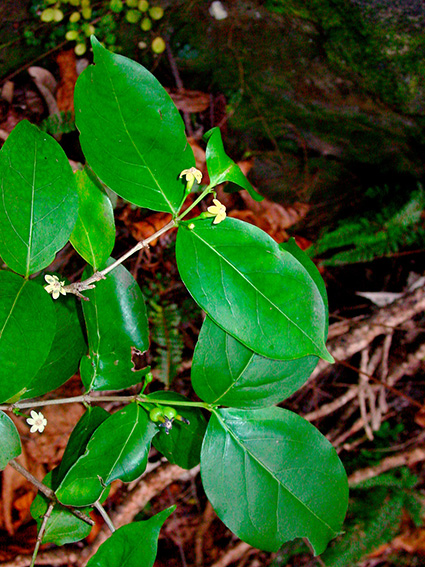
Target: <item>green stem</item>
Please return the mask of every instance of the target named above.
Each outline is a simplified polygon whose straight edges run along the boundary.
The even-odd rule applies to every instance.
[[[177,223],[179,222],[194,208],[205,196],[213,191],[213,187],[212,189],[210,185],[206,187],[206,188],[194,202],[180,215],[175,219]]]
[[[139,396],[140,402],[144,403],[148,403],[160,405],[174,406],[189,407],[199,407],[205,409],[212,412],[215,406],[201,402],[179,401],[168,399],[163,399],[165,398],[159,399],[149,398],[146,396]]]

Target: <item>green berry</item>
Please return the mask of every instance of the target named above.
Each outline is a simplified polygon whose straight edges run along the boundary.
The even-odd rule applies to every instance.
[[[75,46],[74,50],[77,56],[79,56],[83,55],[86,51],[87,48],[85,43],[79,43]]]
[[[70,4],[73,6],[79,6],[80,4],[80,0],[70,0]]]
[[[54,14],[55,10],[52,8],[48,8],[44,10],[43,11],[40,17],[42,22],[50,22],[54,20]]]
[[[60,22],[64,17],[64,16],[63,12],[59,9],[55,8],[57,9],[54,9],[54,21],[56,22]]]
[[[158,407],[154,407],[156,408],[151,409],[149,414],[149,418],[154,422],[163,421],[163,412],[162,408]]]
[[[70,15],[69,20],[71,23],[75,23],[79,21],[81,18],[81,14],[78,12],[74,12]]]
[[[126,3],[128,7],[132,8],[136,8],[138,4],[138,0],[126,0]]]
[[[166,406],[168,407],[163,408],[163,414],[167,419],[172,420],[177,416],[177,412],[175,408]]]
[[[143,31],[149,31],[152,27],[152,23],[150,19],[151,18],[146,17],[142,19],[141,26],[140,26]]]
[[[151,46],[151,48],[154,53],[159,54],[163,53],[166,48],[165,40],[161,37],[157,37],[152,41]]]
[[[138,10],[142,12],[146,12],[148,10],[149,6],[149,2],[146,0],[139,0],[138,6]]]
[[[73,41],[77,39],[79,34],[80,33],[76,30],[70,30],[66,32],[65,37],[68,41]]]
[[[164,11],[161,7],[157,6],[153,7],[152,6],[149,10],[149,13],[152,19],[157,20],[161,19],[163,17]]]
[[[122,11],[123,7],[123,5],[122,0],[110,0],[110,5],[109,3],[110,8],[113,12],[118,13]]]
[[[137,23],[139,20],[141,16],[141,14],[136,10],[129,10],[126,14],[126,20],[130,23]]]
[[[82,10],[82,14],[83,18],[87,20],[91,19],[92,15],[92,9],[89,7],[84,7]]]

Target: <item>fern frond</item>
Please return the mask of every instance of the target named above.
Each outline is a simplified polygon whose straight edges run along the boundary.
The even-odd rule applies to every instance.
[[[307,251],[310,257],[316,257],[331,251],[337,251],[331,257],[322,259],[320,264],[329,266],[344,265],[359,262],[367,262],[376,258],[388,256],[397,252],[404,246],[418,245],[425,246],[425,229],[421,224],[425,203],[425,193],[422,186],[418,185],[418,189],[410,194],[409,200],[401,206],[396,200],[385,206],[378,207],[379,210],[372,215],[368,213],[361,217],[347,219],[337,229],[326,233],[311,247]]]
[[[374,510],[375,514],[371,517],[362,525],[356,525],[348,530],[341,540],[339,541],[321,557],[326,567],[355,567],[361,560],[365,556],[381,545],[390,542],[398,532],[400,522],[402,514],[404,499],[403,493],[398,492],[389,496],[380,507]]]
[[[47,132],[53,136],[60,134],[66,134],[76,130],[73,114],[69,111],[65,112],[61,111],[58,115],[54,114],[43,120],[39,127],[43,131]]]
[[[179,328],[181,317],[177,305],[173,303],[162,306],[149,302],[154,309],[151,314],[152,330],[152,339],[157,345],[155,360],[158,377],[168,387],[177,374],[182,359],[183,345],[183,341],[179,332]]]

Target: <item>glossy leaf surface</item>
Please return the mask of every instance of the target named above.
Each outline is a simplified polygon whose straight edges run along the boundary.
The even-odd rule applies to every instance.
[[[164,455],[169,462],[176,464],[185,469],[190,469],[199,464],[201,448],[207,425],[206,421],[200,409],[195,407],[173,406],[181,416],[189,420],[190,424],[186,424],[178,420],[174,420],[172,429],[167,436],[163,428],[159,428],[159,433],[153,439],[153,446]],[[190,402],[186,397],[174,392],[166,391],[157,391],[148,396],[153,399],[159,400],[163,403],[168,400],[175,401]]]
[[[325,307],[327,313],[328,311],[328,300],[326,287],[323,279],[319,271],[314,263],[310,258],[296,243],[295,238],[291,238],[286,242],[280,243],[279,247],[283,250],[288,252],[292,255],[302,264],[316,285],[323,300]],[[325,335],[325,341],[327,337],[329,318],[326,318]]]
[[[204,402],[235,407],[264,407],[278,403],[288,397],[302,386],[306,382],[318,361],[317,357],[307,356],[300,359],[287,361],[269,359],[256,354],[219,327],[207,316],[202,326],[194,354],[191,374],[193,389]]]
[[[145,304],[141,290],[132,275],[120,264],[107,275],[106,279],[97,282],[95,288],[84,293],[91,301],[83,301],[83,311],[87,329],[89,345],[89,357],[83,357],[80,367],[82,381],[87,390],[116,390],[126,388],[140,382],[143,371],[134,371],[134,366],[132,360],[132,348],[144,352],[149,348],[148,323]],[[88,267],[83,274],[83,280],[93,274],[92,270]],[[114,261],[110,258],[108,265]]]
[[[0,402],[5,402],[22,392],[30,383],[32,379],[40,369],[49,354],[56,329],[56,316],[52,299],[42,287],[33,282],[26,280],[11,272],[3,271],[0,274],[1,299],[0,304],[0,378]]]
[[[239,537],[251,545],[267,551],[277,551],[284,542],[299,537],[308,537],[316,555],[322,553],[330,540],[339,533],[347,509],[348,499],[348,484],[344,469],[333,447],[317,429],[305,420],[290,411],[275,407],[253,411],[226,409],[217,411],[210,420],[201,453],[201,475],[206,494],[221,520]]]
[[[42,543],[53,543],[57,545],[64,545],[82,540],[90,534],[92,526],[73,515],[70,511],[59,504],[55,504],[54,508],[47,523]],[[48,508],[49,501],[44,495],[39,492],[31,505],[30,509],[32,517],[36,520],[38,529],[39,530],[43,521],[43,517]],[[58,469],[55,469],[48,473],[43,480],[43,484],[50,488],[53,488]],[[81,510],[88,515],[92,508],[86,508]]]
[[[314,355],[333,362],[323,343],[328,314],[319,291],[309,274],[293,255],[280,249],[274,240],[257,227],[228,217],[218,225],[213,225],[210,219],[194,220],[189,223],[181,223],[178,230],[176,246],[177,263],[182,280],[195,300],[220,327],[258,354],[273,359],[290,360],[309,355]]]
[[[20,455],[21,451],[21,444],[19,434],[13,422],[7,414],[0,410],[0,470],[3,470],[10,461]]]
[[[66,155],[58,143],[46,133],[24,120],[17,125],[8,138],[0,152],[0,255],[9,267],[20,274],[27,276],[48,266],[54,259],[56,253],[66,244],[73,229],[78,214],[78,200],[74,177]]]
[[[174,506],[157,514],[146,521],[136,522],[123,526],[118,529],[102,544],[97,552],[89,561],[86,567],[152,567],[155,561],[158,541],[160,529],[165,521],[174,510]]]
[[[102,181],[120,196],[134,204],[154,210],[174,213],[178,210],[184,195],[185,184],[179,176],[182,171],[195,165],[193,153],[186,139],[182,118],[170,97],[154,76],[139,64],[120,55],[114,54],[103,48],[97,40],[92,38],[95,66],[89,66],[78,79],[75,92],[76,123],[81,135],[80,139],[83,151],[90,165]]]
[[[146,412],[134,402],[114,414],[98,426],[87,445],[85,452],[69,470],[56,491],[59,501],[67,505],[82,506],[88,506],[94,503],[100,496],[105,486],[109,485],[113,480],[120,479],[124,482],[129,482],[139,477],[145,470],[152,439],[157,432],[157,428],[148,418]]]
[[[240,168],[225,152],[219,127],[215,127],[209,131],[204,135],[204,139],[207,140],[206,159],[207,166],[210,179],[210,185],[214,187],[224,182],[231,182],[248,191],[252,198],[257,201],[261,201],[265,198],[258,194],[243,173]]]
[[[75,249],[96,271],[104,264],[111,254],[115,241],[115,225],[112,204],[106,193],[98,181],[94,179],[94,176],[89,174],[88,170],[74,172],[79,198],[78,218],[70,238],[71,243]]]
[[[58,487],[68,472],[77,461],[86,451],[87,445],[95,431],[110,415],[107,411],[100,407],[89,407],[80,419],[74,428],[69,439],[59,467],[55,476],[54,490]]]
[[[56,313],[56,331],[49,354],[43,365],[28,385],[27,389],[22,398],[32,398],[41,396],[56,389],[63,384],[77,372],[81,357],[87,352],[87,347],[83,333],[82,326],[83,322],[80,308],[75,296],[68,294],[53,302]]]

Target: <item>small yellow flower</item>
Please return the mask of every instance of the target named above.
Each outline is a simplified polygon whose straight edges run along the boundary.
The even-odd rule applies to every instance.
[[[223,221],[226,217],[226,207],[218,200],[213,198],[213,203],[215,204],[207,208],[208,213],[215,217],[213,224],[217,224]]]
[[[47,424],[47,420],[41,412],[37,412],[33,410],[29,413],[31,413],[31,417],[26,420],[29,425],[31,426],[30,431],[30,433],[40,432],[41,433],[43,432],[45,427]]]
[[[194,183],[192,182],[196,179],[197,183],[200,184],[202,179],[202,172],[194,167],[189,168],[191,169],[186,169],[181,172],[179,176],[179,178],[186,177],[186,180],[187,184]]]
[[[59,281],[59,278],[55,275],[45,275],[45,280],[49,285],[44,286],[44,288],[48,293],[52,295],[53,299],[58,299],[59,294],[66,295],[66,291],[63,288],[65,284],[65,281]]]

